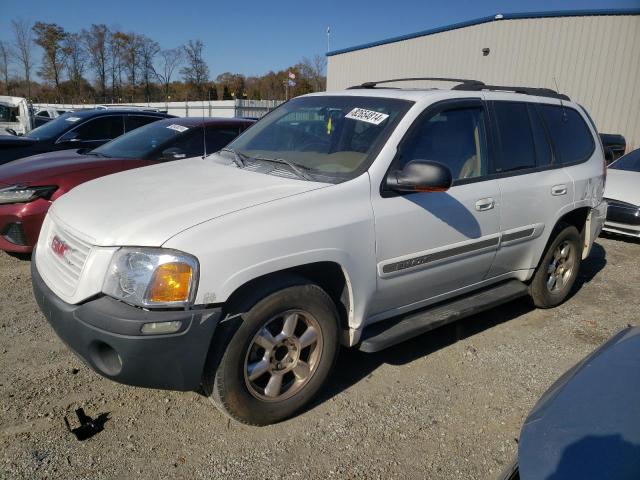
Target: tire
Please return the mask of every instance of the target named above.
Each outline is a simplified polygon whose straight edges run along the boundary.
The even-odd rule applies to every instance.
[[[547,249],[540,263],[537,268],[529,287],[530,296],[535,306],[539,308],[552,308],[562,303],[569,295],[575,283],[582,259],[582,239],[576,227],[568,224],[559,224],[556,229],[557,234]]]
[[[327,379],[335,363],[339,347],[339,323],[337,310],[332,300],[319,286],[302,280],[303,284],[288,286],[265,296],[246,309],[241,309],[240,321],[227,328],[222,341],[217,331],[214,337],[226,344],[204,373],[203,386],[205,393],[222,412],[240,422],[251,425],[267,425],[289,418],[312,399]]]

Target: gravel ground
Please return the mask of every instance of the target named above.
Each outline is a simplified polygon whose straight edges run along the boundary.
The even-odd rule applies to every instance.
[[[599,239],[582,270],[575,296],[554,310],[534,310],[523,302],[515,302],[438,330],[376,355],[343,350],[336,370],[321,398],[297,417],[277,425],[260,428],[247,427],[229,421],[198,394],[159,391],[123,386],[100,377],[73,356],[55,336],[31,297],[29,261],[0,254],[0,478],[386,478],[475,479],[494,478],[515,455],[520,426],[537,399],[558,376],[620,329],[637,323],[640,243],[610,237]],[[81,405],[90,416],[109,414],[103,432],[82,443],[67,431],[63,419]]]

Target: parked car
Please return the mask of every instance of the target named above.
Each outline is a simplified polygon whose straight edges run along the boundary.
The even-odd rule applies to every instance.
[[[41,107],[36,109],[33,118],[33,128],[36,128],[67,112],[68,110],[60,109],[49,106],[47,107]]]
[[[29,132],[32,127],[29,106],[25,98],[9,96],[0,96],[0,139],[3,139],[5,136],[10,137],[14,135],[22,135]]]
[[[603,144],[605,153],[605,157],[607,164],[609,164],[621,157],[625,153],[626,149],[626,140],[623,135],[617,134],[600,134],[601,139]]]
[[[203,123],[205,128],[206,147],[208,152],[215,152],[227,144],[254,122],[246,120],[208,118],[171,118],[159,120],[130,132],[90,151],[67,150],[42,154],[20,159],[0,166],[0,249],[10,252],[27,253],[31,251],[37,240],[43,220],[52,202],[78,185],[93,179],[117,172],[187,157],[202,156],[204,152]]]
[[[216,155],[153,166],[108,176],[78,187],[54,203],[45,220],[32,263],[33,287],[40,307],[59,336],[97,372],[119,382],[157,388],[204,391],[228,416],[255,426],[272,423],[293,415],[319,391],[334,365],[340,343],[367,352],[378,351],[443,324],[520,297],[530,296],[537,307],[552,308],[566,299],[604,221],[606,205],[602,200],[605,169],[603,148],[585,110],[565,96],[546,89],[492,86],[466,80],[452,90],[385,89],[370,83],[341,92],[320,93],[293,98],[263,118]]]
[[[603,229],[606,231],[627,236],[640,237],[640,149],[636,149],[612,163],[608,168],[605,195],[608,205],[606,221]]]
[[[523,424],[519,439],[517,461],[506,470],[502,477],[505,480],[550,479],[554,480],[593,479],[635,480],[640,477],[640,416],[637,409],[640,404],[640,327],[630,327],[619,333],[560,377],[542,396]]]
[[[60,150],[79,149],[85,148],[90,149],[95,148],[131,130],[163,118],[168,118],[173,116],[154,112],[141,112],[124,109],[94,110],[82,110],[66,113],[22,136],[0,136],[0,165],[16,159],[42,153]]]

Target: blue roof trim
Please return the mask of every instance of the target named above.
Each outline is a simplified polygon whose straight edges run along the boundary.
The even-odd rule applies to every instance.
[[[640,9],[596,9],[594,10],[577,10],[515,13],[508,13],[502,14],[502,19],[496,19],[497,14],[435,28],[404,35],[389,38],[355,46],[331,51],[326,53],[326,57],[383,45],[420,37],[480,24],[496,21],[535,18],[565,17],[580,16],[627,15],[640,15]]]

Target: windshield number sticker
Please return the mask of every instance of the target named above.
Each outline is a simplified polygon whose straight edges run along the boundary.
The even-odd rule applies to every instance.
[[[66,121],[71,122],[76,122],[80,120],[80,117],[69,117],[65,119]]]
[[[344,117],[346,118],[365,122],[373,124],[378,125],[385,121],[390,115],[378,112],[361,108],[354,108]]]
[[[186,131],[190,128],[181,125],[173,124],[168,126],[165,128],[171,129],[177,131],[181,133]]]

